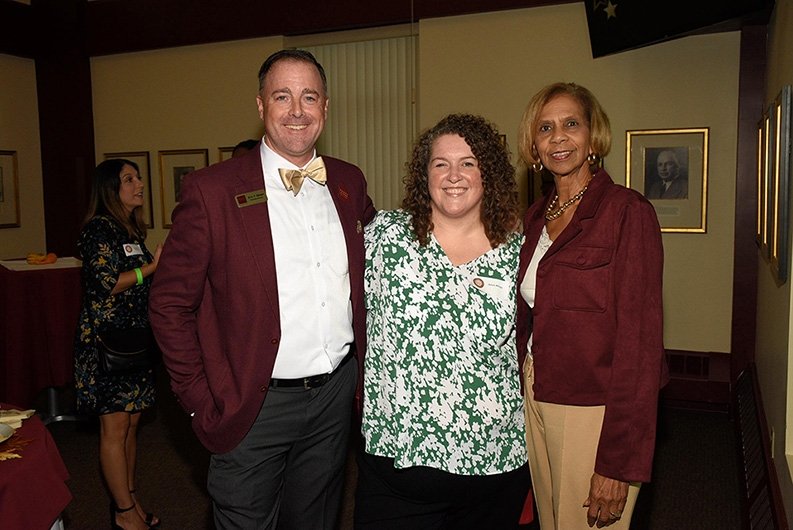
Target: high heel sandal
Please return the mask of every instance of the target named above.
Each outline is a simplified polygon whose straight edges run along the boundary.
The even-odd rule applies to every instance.
[[[155,516],[152,512],[146,512],[145,515],[145,522],[150,529],[154,529],[159,528],[162,521],[157,519],[157,523],[153,523]],[[130,490],[130,495],[134,496],[136,490],[132,489],[134,490]],[[133,500],[137,500],[134,497]]]
[[[110,502],[110,512],[111,530],[123,530],[123,528],[117,524],[116,519],[116,514],[119,514],[127,512],[135,508],[136,504],[133,503],[129,508],[119,509],[115,503],[116,502]]]

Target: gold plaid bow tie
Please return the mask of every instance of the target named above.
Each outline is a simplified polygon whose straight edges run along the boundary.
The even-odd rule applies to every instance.
[[[309,178],[322,185],[326,184],[326,171],[324,163],[321,157],[316,157],[305,169],[299,170],[279,168],[279,173],[286,189],[292,191],[295,196],[299,193],[305,178]]]

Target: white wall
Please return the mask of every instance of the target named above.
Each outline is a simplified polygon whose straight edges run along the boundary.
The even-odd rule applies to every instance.
[[[168,235],[164,228],[158,151],[208,148],[210,165],[219,161],[218,148],[233,145],[246,138],[260,139],[263,132],[257,109],[258,71],[263,61],[272,53],[282,48],[282,37],[274,37],[91,58],[96,155],[98,163],[104,159],[104,153],[149,151],[155,228],[149,232],[147,244],[151,249]]]
[[[793,366],[791,362],[793,339],[793,295],[789,268],[787,282],[778,286],[770,272],[768,264],[758,256],[758,296],[756,362],[765,413],[769,426],[769,433],[773,438],[773,456],[786,511],[790,520],[793,509],[793,485],[790,462],[793,458],[793,389],[791,373]],[[765,106],[772,102],[785,84],[793,84],[793,63],[790,59],[793,54],[793,3],[784,0],[777,2],[769,25],[767,74]]]
[[[573,4],[421,21],[420,28],[419,127],[426,128],[451,111],[479,113],[491,120],[508,136],[508,144],[515,153],[519,118],[532,95],[544,85],[558,81],[572,81],[585,86],[595,94],[610,116],[614,140],[611,154],[606,158],[605,165],[615,182],[625,183],[625,130],[710,127],[710,184],[707,234],[664,234],[663,240],[665,251],[665,342],[666,348],[699,351],[730,352],[732,281],[732,253],[736,164],[738,80],[740,35],[736,32],[691,37],[592,60],[584,4]],[[527,186],[522,172],[524,194]]]
[[[0,229],[0,259],[24,257],[28,252],[45,252],[45,228],[43,210],[43,192],[36,79],[35,74],[35,65],[33,60],[0,54],[0,151],[17,151],[18,169],[20,227]],[[5,201],[12,200],[6,196]]]
[[[530,96],[545,84],[559,80],[575,81],[593,90],[611,117],[615,143],[605,165],[617,183],[625,180],[625,130],[651,128],[710,127],[711,141],[708,234],[665,234],[665,344],[670,349],[730,352],[732,292],[732,253],[736,161],[739,48],[740,37],[737,31],[692,37],[592,60],[583,3],[544,7],[420,21],[419,25],[418,126],[424,129],[449,112],[475,112],[489,118],[506,136],[514,153],[518,121]],[[166,237],[168,231],[162,228],[157,152],[161,150],[208,148],[211,163],[217,160],[217,149],[262,134],[255,106],[258,67],[267,56],[284,45],[285,39],[276,37],[93,58],[91,62],[97,162],[108,152],[143,151],[150,152],[155,224],[148,241],[152,246]],[[1,58],[21,73],[10,76],[0,67],[0,80],[25,78],[23,96],[35,107],[33,67],[23,60]],[[34,203],[24,208],[41,216],[41,174],[31,170],[31,183],[25,199]],[[14,100],[13,128],[26,131],[20,121],[37,125],[33,110],[22,117],[16,98],[9,98],[3,90],[0,97],[9,108]],[[29,236],[16,238],[14,254],[22,255],[37,239],[43,243],[43,223]],[[38,161],[37,132],[24,145]],[[526,194],[525,168],[521,169],[523,190]],[[8,239],[0,232],[4,254]]]

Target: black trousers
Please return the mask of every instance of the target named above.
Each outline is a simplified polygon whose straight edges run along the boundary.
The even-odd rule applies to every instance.
[[[338,367],[332,378],[321,387],[307,390],[300,388],[270,388],[256,422],[241,443],[229,453],[211,455],[208,478],[208,490],[213,502],[215,525],[220,530],[238,529],[263,530],[332,530],[336,526],[342,494],[353,397],[357,380],[357,365],[354,359],[348,360]]]
[[[509,472],[495,475],[475,476],[458,475],[432,468],[419,466],[403,469],[394,468],[393,459],[372,455],[361,451],[358,456],[358,480],[355,509],[355,530],[401,530],[405,529],[462,530],[511,530],[519,528],[519,518],[531,486],[528,464]]]

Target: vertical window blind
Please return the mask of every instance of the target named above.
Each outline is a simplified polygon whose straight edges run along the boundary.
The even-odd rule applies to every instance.
[[[369,193],[378,209],[392,209],[399,206],[403,193],[403,178],[405,174],[405,164],[410,154],[415,133],[415,36],[400,37],[336,44],[302,47],[315,55],[326,71],[330,101],[328,118],[324,132],[318,143],[318,152],[343,159],[359,166],[367,177]]]

